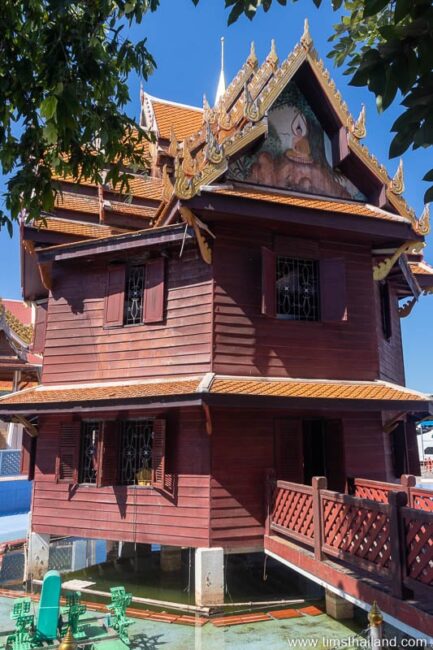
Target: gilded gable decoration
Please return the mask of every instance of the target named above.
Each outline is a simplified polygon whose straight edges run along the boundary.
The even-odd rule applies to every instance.
[[[166,163],[163,167],[162,180],[163,182],[162,199],[165,203],[169,201],[173,195],[174,187],[169,176]]]
[[[430,224],[430,204],[426,204],[421,215],[419,219],[415,224],[414,230],[421,236],[425,236],[429,234],[431,229]]]
[[[152,103],[147,93],[141,87],[140,94],[141,107],[140,120],[140,126],[158,135],[158,129],[155,115]]]
[[[278,57],[276,49],[276,44],[274,39],[272,39],[271,42],[271,49],[267,57],[267,61],[272,67],[277,68],[279,60]]]
[[[219,144],[217,139],[214,135],[210,123],[208,123],[206,130],[206,136],[205,159],[209,162],[217,165],[221,163],[224,157],[224,149],[223,145]]]
[[[258,60],[256,54],[254,41],[252,41],[251,44],[250,51],[249,55],[247,59],[247,64],[254,70],[257,68],[258,64]]]
[[[171,125],[170,136],[170,141],[168,151],[169,155],[173,157],[173,158],[177,156],[178,150],[178,143],[173,125]]]
[[[389,185],[391,191],[395,194],[403,194],[405,187],[404,182],[403,161],[401,158],[399,164],[395,174]]]
[[[304,30],[302,35],[300,41],[302,45],[307,51],[311,49],[313,42],[309,29],[309,23],[308,18],[305,18],[304,23]]]
[[[359,115],[356,121],[355,121],[351,130],[352,134],[358,139],[365,138],[367,133],[366,128],[366,109],[364,104],[363,104]]]
[[[384,280],[388,275],[394,265],[402,255],[407,253],[414,254],[420,253],[425,246],[425,242],[415,241],[408,241],[401,245],[394,253],[391,257],[386,258],[373,267],[373,279],[377,281]]]

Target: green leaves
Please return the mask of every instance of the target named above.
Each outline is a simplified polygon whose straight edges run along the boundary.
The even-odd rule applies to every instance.
[[[40,111],[43,118],[49,119],[53,118],[56,112],[57,106],[58,101],[56,96],[52,95],[45,98],[42,102],[40,106]]]
[[[128,76],[133,71],[146,79],[156,64],[147,49],[145,40],[133,43],[123,36],[124,20],[140,22],[146,12],[156,10],[160,0],[97,0],[91,3],[73,3],[56,0],[33,0],[23,3],[4,0],[0,14],[1,51],[0,62],[0,171],[9,176],[5,197],[5,209],[0,210],[0,226],[10,229],[24,209],[26,219],[41,220],[45,212],[52,211],[59,184],[53,175],[100,182],[102,170],[107,170],[107,183],[113,178],[129,191],[127,168],[146,170],[145,140],[149,137],[123,110],[129,100]],[[17,122],[20,126],[20,136],[15,135]],[[103,145],[103,149],[95,147],[98,139]]]

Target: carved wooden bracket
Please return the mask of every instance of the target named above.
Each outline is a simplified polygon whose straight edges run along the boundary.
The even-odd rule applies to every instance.
[[[13,416],[12,421],[16,423],[21,424],[23,427],[31,437],[37,437],[38,435],[38,431],[36,427],[28,420],[24,417],[20,415],[17,415]]]
[[[402,318],[409,316],[413,308],[417,301],[417,298],[413,297],[408,301],[401,306],[399,306],[398,311],[399,317]]]
[[[425,242],[415,241],[408,241],[401,245],[392,256],[385,259],[373,266],[373,278],[377,281],[384,280],[402,254],[409,253],[413,254],[421,252],[425,245]]]
[[[212,251],[206,239],[202,233],[202,230],[204,230],[213,237],[215,237],[204,223],[197,217],[193,213],[189,208],[183,206],[179,208],[182,217],[187,224],[194,229],[201,256],[204,262],[208,264],[212,264]]]

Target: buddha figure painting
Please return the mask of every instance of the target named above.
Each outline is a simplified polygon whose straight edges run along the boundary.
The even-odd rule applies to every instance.
[[[331,143],[310,106],[292,81],[277,99],[268,116],[268,135],[257,148],[230,165],[228,176],[232,179],[267,186],[307,193],[347,199],[364,199],[363,195],[347,178],[332,168]]]

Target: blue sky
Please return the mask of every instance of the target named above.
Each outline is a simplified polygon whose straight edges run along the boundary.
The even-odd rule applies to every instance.
[[[213,103],[218,80],[220,60],[220,37],[225,36],[225,67],[227,83],[236,74],[248,55],[251,40],[255,40],[258,59],[262,60],[269,51],[271,38],[275,38],[280,61],[286,57],[302,34],[304,17],[308,16],[316,49],[324,60],[353,115],[357,116],[362,102],[367,106],[367,135],[365,142],[369,148],[388,168],[392,175],[398,164],[397,160],[388,161],[388,150],[391,139],[390,127],[400,112],[397,104],[379,116],[376,110],[374,97],[364,88],[351,88],[341,69],[335,69],[331,61],[325,59],[330,47],[327,39],[337,18],[326,1],[320,9],[316,9],[310,0],[302,0],[283,8],[274,0],[275,6],[266,14],[260,10],[252,23],[242,16],[234,26],[227,27],[227,12],[224,8],[224,0],[202,0],[196,9],[190,0],[161,0],[161,6],[155,14],[149,14],[140,26],[135,26],[130,30],[133,40],[148,36],[148,46],[159,66],[144,87],[150,94],[179,102],[201,106],[204,92]],[[407,384],[413,388],[433,392],[433,341],[430,336],[433,319],[433,296],[422,298],[409,317],[402,320],[406,366]],[[420,180],[431,165],[431,150],[408,151],[404,156],[406,192],[405,197],[419,215],[423,206],[423,195],[427,185]],[[19,252],[17,236],[11,241],[5,232],[0,232],[0,297],[20,298]],[[140,80],[133,75],[130,80],[131,101],[127,111],[138,118]],[[425,256],[428,262],[433,263],[433,243],[430,235]]]

